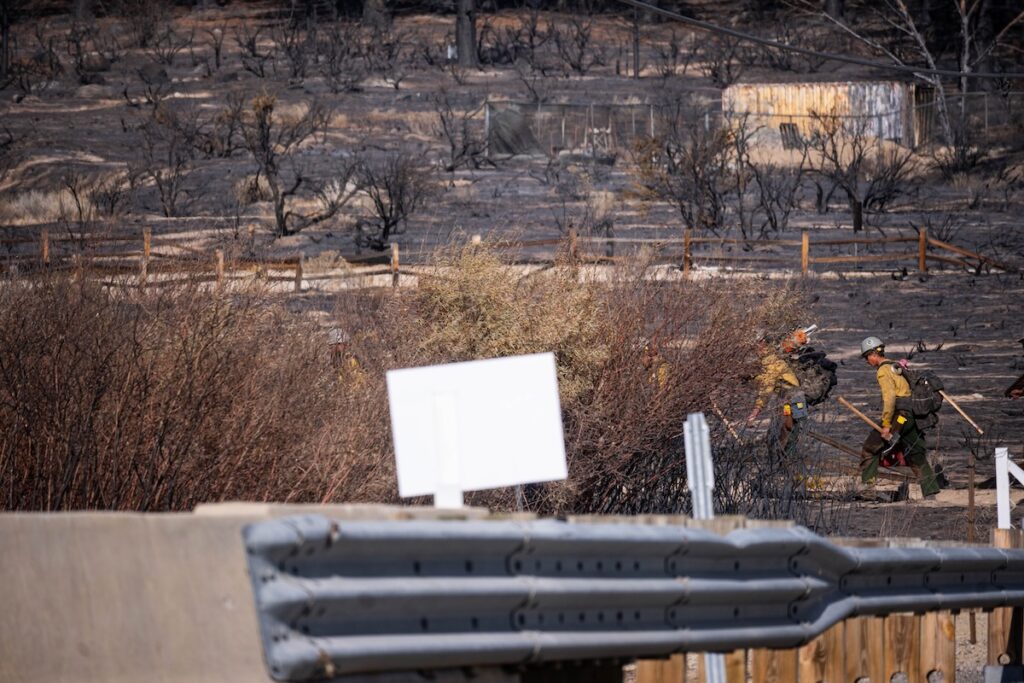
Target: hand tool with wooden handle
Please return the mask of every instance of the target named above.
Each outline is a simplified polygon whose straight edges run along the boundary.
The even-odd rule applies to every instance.
[[[875,430],[882,434],[883,429],[869,417],[850,403],[843,397],[839,395],[838,401],[852,412],[858,417]]]
[[[949,395],[944,390],[939,390],[939,394],[975,429],[979,435],[984,433],[983,431]]]

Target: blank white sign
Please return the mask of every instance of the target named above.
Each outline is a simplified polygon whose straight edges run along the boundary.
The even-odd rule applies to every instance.
[[[552,353],[529,355],[389,371],[386,375],[400,497],[434,494],[446,487],[467,491],[565,479],[567,472],[555,360]]]

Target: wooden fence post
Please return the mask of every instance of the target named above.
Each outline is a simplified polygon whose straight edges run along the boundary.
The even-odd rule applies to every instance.
[[[802,231],[801,246],[801,269],[802,275],[806,277],[808,275],[810,262],[809,253],[809,234],[806,229]]]
[[[294,283],[294,292],[302,292],[303,275],[304,265],[304,255],[300,253],[298,256],[296,265]]]
[[[151,243],[152,233],[151,228],[144,228],[143,233],[143,245],[139,277],[139,286],[145,288],[148,278],[148,268],[151,252]]]
[[[996,608],[989,614],[988,643],[988,655],[987,664],[992,665],[1018,665],[1022,663],[1022,653],[1024,653],[1024,611],[1020,608]],[[998,548],[1024,548],[1024,532],[1018,529],[992,529],[992,544]]]
[[[49,230],[45,228],[41,230],[40,239],[40,255],[41,261],[44,266],[49,266],[50,262],[50,249]]]
[[[471,236],[471,241],[470,241],[472,245],[480,245],[482,241],[481,235],[479,234],[475,234]]]
[[[399,286],[400,278],[400,258],[399,245],[396,241],[391,244],[391,261],[390,265],[392,276],[392,286],[396,288]]]
[[[686,276],[690,275],[692,254],[691,251],[691,232],[690,228],[684,228],[684,242],[683,265],[683,275]]]
[[[921,228],[918,237],[918,268],[921,273],[927,273],[927,249],[928,241],[926,228]]]
[[[215,250],[216,266],[216,281],[218,288],[224,284],[225,273],[224,250],[220,249]]]
[[[571,262],[576,262],[578,255],[578,237],[576,229],[570,229],[568,236],[569,240],[569,257]]]

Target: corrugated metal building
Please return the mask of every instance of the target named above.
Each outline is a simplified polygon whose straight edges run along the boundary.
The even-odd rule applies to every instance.
[[[756,130],[755,139],[760,143],[794,147],[799,138],[810,135],[816,125],[811,113],[834,114],[843,117],[850,130],[862,131],[868,135],[910,146],[917,146],[918,137],[915,119],[916,87],[910,83],[887,81],[870,82],[848,82],[741,84],[731,86],[723,92],[722,109],[727,120],[736,121],[745,115],[749,127]]]

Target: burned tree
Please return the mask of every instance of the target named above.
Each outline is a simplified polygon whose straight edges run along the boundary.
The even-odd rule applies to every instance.
[[[361,219],[357,224],[356,242],[359,246],[380,250],[385,249],[391,237],[404,232],[409,217],[419,210],[432,193],[434,188],[433,180],[428,170],[419,164],[415,157],[397,152],[391,152],[382,156],[366,160],[359,164],[356,173],[357,185],[368,200],[372,211],[372,216]]]
[[[889,202],[908,192],[915,171],[913,152],[893,144],[887,144],[868,133],[864,120],[841,117],[834,112],[825,114],[812,112],[815,129],[806,142],[811,172],[826,180],[845,194],[851,212],[853,231],[858,232],[863,229],[865,210],[883,210]]]
[[[297,233],[303,229],[334,217],[355,194],[355,187],[351,184],[354,168],[352,163],[343,163],[328,180],[316,180],[306,175],[297,159],[301,145],[326,129],[330,116],[329,110],[321,103],[314,101],[307,104],[301,114],[283,115],[276,113],[277,97],[265,92],[253,99],[250,110],[243,116],[241,130],[244,145],[257,165],[257,183],[261,177],[268,186],[273,207],[277,235],[283,236]],[[318,207],[312,212],[299,211],[296,200],[304,190],[311,195]]]

